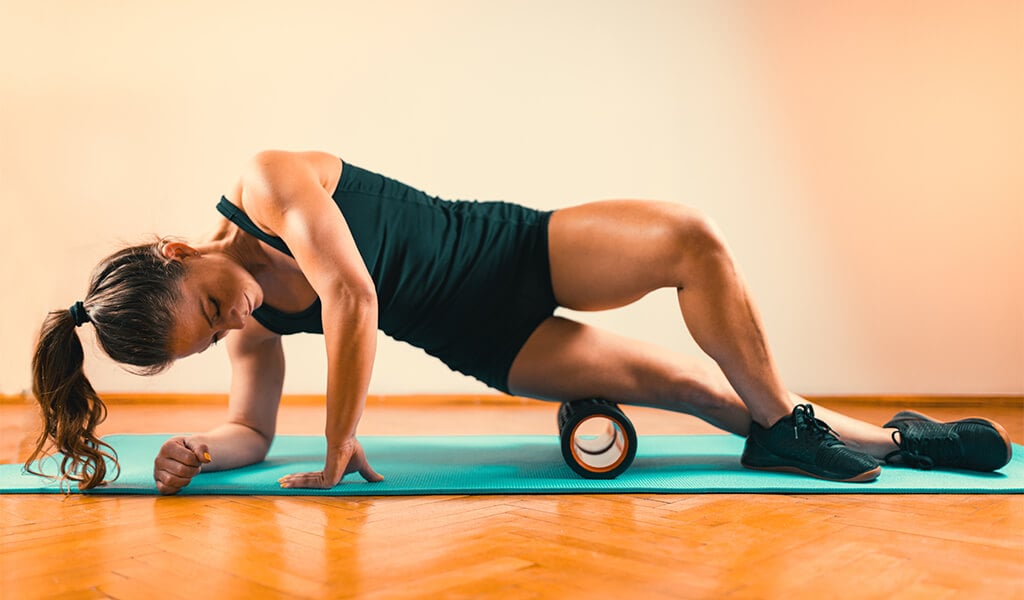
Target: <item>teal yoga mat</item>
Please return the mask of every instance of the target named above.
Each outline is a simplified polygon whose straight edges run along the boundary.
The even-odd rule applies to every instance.
[[[321,436],[278,436],[266,461],[237,470],[199,474],[181,494],[386,496],[391,495],[621,493],[783,493],[808,494],[849,493],[1024,493],[1024,449],[1016,445],[1014,460],[996,474],[948,470],[921,471],[888,466],[874,483],[858,484],[835,483],[796,475],[746,470],[738,463],[744,440],[728,435],[641,436],[637,456],[631,468],[615,480],[589,480],[578,477],[562,460],[558,436],[501,436],[363,436],[359,437],[374,468],[387,478],[383,483],[367,484],[355,473],[331,490],[281,489],[275,481],[285,474],[322,469],[325,443]],[[113,435],[105,438],[119,453],[122,475],[114,482],[89,494],[156,494],[151,464],[161,445],[171,434],[155,435]],[[24,473],[21,465],[0,465],[0,493],[60,493],[57,483]],[[56,472],[54,459],[43,462],[46,473]]]

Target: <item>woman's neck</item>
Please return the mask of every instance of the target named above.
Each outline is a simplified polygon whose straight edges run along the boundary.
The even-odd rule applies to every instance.
[[[257,240],[241,231],[238,227],[229,221],[223,220],[214,231],[207,235],[194,247],[201,253],[219,253],[225,255],[254,275],[269,266],[269,259],[265,251]]]

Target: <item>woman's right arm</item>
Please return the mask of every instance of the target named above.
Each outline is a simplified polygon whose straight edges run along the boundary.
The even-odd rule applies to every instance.
[[[210,431],[189,437],[174,437],[165,442],[154,462],[154,477],[160,494],[174,494],[184,487],[202,470],[207,472],[235,468],[257,463],[265,458],[275,433],[277,413],[284,381],[285,361],[280,336],[268,331],[252,318],[243,329],[231,333],[226,339],[232,370],[228,421]]]

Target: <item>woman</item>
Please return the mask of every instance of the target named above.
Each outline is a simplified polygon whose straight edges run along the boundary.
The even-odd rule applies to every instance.
[[[748,440],[741,461],[749,468],[790,471],[838,481],[869,482],[880,474],[879,459],[921,467],[944,466],[994,471],[1008,462],[1012,448],[1004,429],[987,419],[969,419],[943,425],[916,413],[902,412],[882,428],[810,404],[786,390],[768,348],[758,314],[721,235],[702,214],[677,204],[609,200],[546,213],[510,204],[443,201],[324,153],[267,151],[255,156],[217,208],[224,217],[209,238],[195,245],[166,240],[117,252],[98,266],[84,300],[47,316],[34,359],[34,388],[46,422],[29,465],[51,444],[65,455],[60,472],[86,490],[104,482],[109,447],[94,436],[106,410],[82,371],[82,349],[74,328],[92,322],[100,345],[111,358],[149,374],[226,339],[232,367],[228,422],[206,433],[167,440],[155,460],[154,475],[160,493],[176,493],[199,472],[233,468],[262,461],[273,439],[284,374],[281,336],[301,331],[323,333],[327,356],[327,451],[323,471],[288,475],[279,481],[283,487],[329,488],[355,470],[369,481],[379,481],[356,438],[375,355],[376,329],[412,344],[505,393],[559,401],[596,397],[692,414]],[[664,286],[676,288],[686,327],[721,369],[552,314],[557,306],[585,312],[624,306]]]

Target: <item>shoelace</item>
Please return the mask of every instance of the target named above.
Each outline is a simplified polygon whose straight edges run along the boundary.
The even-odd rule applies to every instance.
[[[948,464],[961,457],[962,451],[958,435],[945,425],[928,423],[915,423],[913,428],[908,427],[906,431],[897,430],[892,433],[892,437],[899,449],[886,455],[885,460],[898,455],[911,467],[926,470],[933,468],[937,464]],[[898,441],[896,433],[901,434]]]
[[[794,409],[793,413],[794,419],[794,439],[799,439],[799,433],[802,428],[811,434],[814,439],[819,440],[825,439],[830,436],[833,438],[830,442],[841,444],[838,439],[839,434],[823,421],[815,417],[812,405],[797,405]]]

